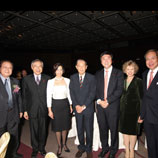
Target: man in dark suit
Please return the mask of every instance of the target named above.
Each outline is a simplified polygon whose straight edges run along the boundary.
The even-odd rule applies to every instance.
[[[34,158],[37,156],[38,152],[39,151],[43,157],[46,153],[45,149],[47,128],[47,124],[48,114],[46,100],[46,88],[48,79],[50,79],[50,77],[44,74],[42,74],[43,68],[43,63],[41,60],[37,59],[33,61],[32,60],[31,67],[33,71],[33,74],[27,75],[27,76],[23,78],[22,87],[22,94],[24,110],[24,117],[27,121],[28,119],[30,124],[31,140],[31,144],[33,149],[32,156],[32,158]]]
[[[10,140],[8,147],[7,153],[6,154],[6,158],[19,158],[23,157],[21,154],[17,153],[17,152],[19,145],[19,140],[18,131],[19,121],[23,114],[22,111],[22,105],[20,89],[19,81],[16,79],[12,77],[10,77],[12,74],[13,66],[12,62],[8,61],[9,60],[5,60],[0,62],[0,136],[5,132],[9,132],[11,137]]]
[[[86,151],[87,155],[87,158],[92,158],[92,150],[93,134],[93,130],[94,110],[94,104],[93,102],[95,98],[96,87],[95,78],[92,74],[86,72],[87,66],[87,65],[86,61],[82,59],[78,59],[76,64],[76,68],[78,71],[78,73],[74,74],[70,77],[70,93],[72,101],[73,107],[75,114],[77,127],[77,131],[79,140],[79,144],[78,149],[79,149],[75,156],[77,158],[81,157],[84,152]],[[86,132],[86,143],[85,145],[84,132]]]
[[[158,51],[153,49],[150,50],[148,50],[145,55],[146,65],[149,69],[150,70],[146,70],[143,74],[143,85],[144,95],[141,110],[140,118],[138,121],[140,124],[143,119],[144,121],[144,127],[147,140],[148,158],[158,158]]]
[[[113,55],[110,52],[106,51],[100,55],[101,63],[104,68],[96,73],[97,90],[96,94],[97,104],[97,116],[99,127],[101,144],[102,146],[102,150],[99,154],[98,156],[102,158],[103,158],[108,151],[110,151],[109,158],[114,158],[116,153],[117,153],[118,147],[118,129],[119,111],[119,107],[120,99],[123,89],[123,81],[124,79],[123,72],[117,69],[112,66],[112,59]],[[108,141],[109,131],[110,129],[111,135],[111,147],[109,147]]]

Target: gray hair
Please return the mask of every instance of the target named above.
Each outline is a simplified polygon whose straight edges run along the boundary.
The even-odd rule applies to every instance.
[[[36,59],[32,61],[31,64],[31,68],[35,62],[41,62],[43,68],[44,66],[43,60],[42,62],[40,59]]]

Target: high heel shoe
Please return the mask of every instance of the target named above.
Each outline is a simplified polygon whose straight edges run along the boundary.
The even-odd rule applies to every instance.
[[[64,151],[66,152],[70,152],[69,148],[65,145],[67,144],[63,144]]]
[[[61,155],[62,151],[62,146],[58,146],[57,156],[59,157]]]

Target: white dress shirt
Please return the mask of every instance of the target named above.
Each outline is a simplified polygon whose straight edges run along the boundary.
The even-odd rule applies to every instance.
[[[34,74],[35,82],[37,79],[37,75],[40,82],[41,80],[41,74],[39,75]]]
[[[153,70],[150,69],[148,72],[147,77],[147,88],[149,83],[150,78],[150,74],[152,70],[153,72],[153,80],[155,76],[158,71],[158,67],[157,67]]]
[[[82,77],[82,83],[84,81],[85,73],[82,75],[79,74],[79,82],[80,80],[81,75]]]
[[[104,78],[105,76],[106,71],[108,71],[108,78],[107,85],[109,85],[109,81],[111,74],[113,66],[111,64],[111,66],[108,70],[104,68]],[[100,100],[101,102],[101,99],[98,99],[97,101],[97,105]]]

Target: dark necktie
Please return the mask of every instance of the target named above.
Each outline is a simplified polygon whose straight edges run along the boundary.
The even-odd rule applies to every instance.
[[[8,105],[11,109],[12,108],[12,104],[13,104],[12,100],[12,96],[11,91],[9,87],[7,79],[5,79],[5,87],[8,94]]]
[[[39,85],[40,81],[38,76],[37,75],[36,80],[37,85]]]
[[[83,83],[82,76],[80,76],[80,88],[81,88]]]

